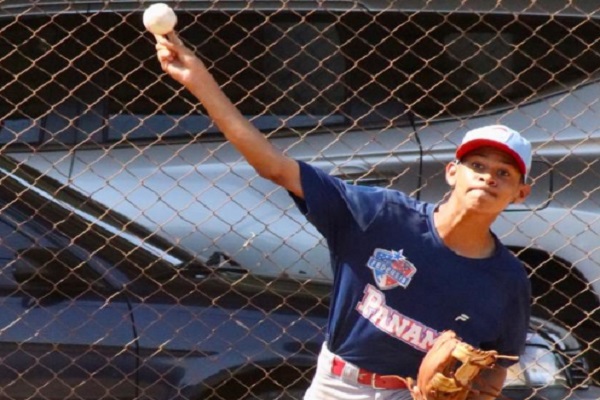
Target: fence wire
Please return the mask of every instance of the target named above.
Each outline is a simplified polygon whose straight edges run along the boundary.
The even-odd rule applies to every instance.
[[[0,397],[15,399],[88,398],[300,399],[311,378],[323,336],[332,276],[327,250],[321,236],[296,209],[287,193],[259,177],[226,142],[193,96],[161,71],[155,56],[154,39],[142,26],[142,13],[150,2],[48,1],[7,1],[0,3],[0,303]],[[563,399],[593,390],[600,375],[600,245],[599,142],[600,1],[508,2],[430,1],[416,8],[408,2],[300,1],[184,1],[174,3],[181,38],[199,54],[231,100],[280,149],[355,184],[395,188],[427,201],[438,202],[448,189],[441,172],[467,128],[498,122],[517,129],[534,144],[533,193],[525,204],[509,207],[493,229],[526,265],[533,285],[533,316],[527,354],[510,370],[507,386],[529,399],[538,394]]]

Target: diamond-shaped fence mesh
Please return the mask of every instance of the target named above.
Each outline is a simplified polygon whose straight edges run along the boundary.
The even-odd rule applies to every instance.
[[[285,191],[259,176],[223,138],[195,97],[163,73],[156,58],[154,37],[145,31],[141,19],[148,2],[50,1],[0,1],[0,304],[0,397],[14,399],[95,398],[300,399],[313,375],[326,324],[332,274],[326,245]],[[509,207],[494,225],[494,231],[526,265],[533,287],[533,316],[527,351],[509,372],[505,394],[522,398],[588,398],[600,377],[600,192],[600,130],[600,1],[370,1],[174,1],[180,37],[199,55],[238,109],[281,150],[355,184],[394,188],[429,202],[439,202],[448,190],[443,171],[466,129],[499,122],[518,130],[533,143],[532,194],[524,204]]]

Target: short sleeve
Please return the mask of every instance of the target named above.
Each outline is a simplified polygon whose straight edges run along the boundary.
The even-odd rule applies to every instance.
[[[316,228],[326,237],[331,237],[331,229],[339,226],[340,221],[344,221],[350,218],[359,225],[360,229],[365,230],[376,217],[384,206],[388,191],[386,189],[348,184],[339,178],[328,175],[323,171],[308,164],[300,161],[301,183],[304,195],[304,200],[290,193],[299,209]]]

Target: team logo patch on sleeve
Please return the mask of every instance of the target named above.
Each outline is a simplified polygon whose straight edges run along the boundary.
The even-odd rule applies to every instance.
[[[403,255],[403,250],[397,251],[390,251],[382,249],[375,249],[374,253],[369,259],[366,266],[373,271],[375,282],[381,290],[391,289],[398,286],[407,287],[417,270],[413,264]]]

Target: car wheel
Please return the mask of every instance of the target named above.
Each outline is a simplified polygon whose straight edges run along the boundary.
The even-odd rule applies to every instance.
[[[532,308],[532,315],[555,323],[562,326],[576,338],[582,345],[582,354],[586,359],[595,380],[600,380],[600,343],[597,339],[597,328],[600,321],[600,298],[590,289],[590,285],[582,274],[572,265],[563,260],[535,250],[515,250],[516,254],[524,263],[531,278],[533,303]]]

